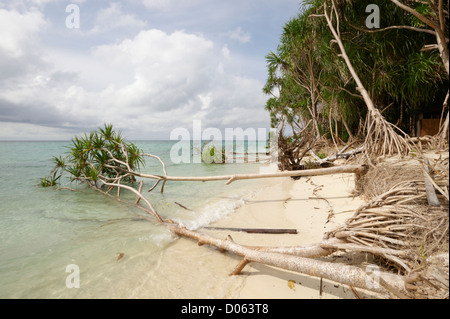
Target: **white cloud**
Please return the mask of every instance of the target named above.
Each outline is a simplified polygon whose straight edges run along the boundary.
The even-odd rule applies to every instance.
[[[229,31],[225,34],[231,39],[236,40],[243,44],[247,43],[251,41],[251,34],[248,32],[244,32],[241,27],[237,27],[236,29]]]
[[[14,10],[8,11],[0,8],[0,84],[11,86],[16,86],[22,84],[19,80],[20,76],[46,66],[41,56],[42,51],[39,46],[38,34],[47,27],[47,23],[43,18],[42,14],[35,10],[22,14]]]
[[[230,51],[227,46],[228,45],[224,45],[223,49],[222,47],[222,52],[223,56],[227,59],[230,59],[231,55],[230,57]]]
[[[104,44],[82,52],[68,51],[46,47],[38,39],[46,24],[41,13],[33,11],[21,14],[15,11],[0,10],[0,119],[1,125],[0,138],[6,138],[21,131],[12,129],[13,123],[20,123],[23,138],[38,137],[47,138],[59,128],[66,134],[91,129],[105,122],[112,122],[126,133],[130,131],[134,138],[169,138],[171,130],[177,127],[190,128],[193,120],[203,120],[205,127],[243,127],[256,126],[268,121],[264,108],[265,98],[261,92],[262,82],[230,72],[240,63],[232,60],[227,46],[219,46],[203,36],[180,30],[169,33],[157,29],[143,30],[133,37],[116,43]],[[111,5],[111,10],[103,16],[106,21],[122,9]],[[8,66],[1,63],[8,57],[8,63],[14,66],[8,74]],[[54,139],[63,137],[55,134]],[[2,28],[8,23],[12,23],[6,28]],[[46,126],[53,129],[41,129]]]
[[[50,3],[60,1],[58,0],[11,0],[9,1],[0,3],[0,8],[4,8],[17,10],[22,11],[27,11],[30,9],[38,8],[42,8],[49,4]],[[76,2],[78,1],[74,1],[72,2]]]
[[[37,136],[41,140],[69,140],[75,135],[73,131],[61,130],[60,128],[46,127],[41,125],[37,125],[25,123],[9,122],[1,122],[0,139],[5,140],[35,140]]]
[[[135,107],[144,107],[151,111],[157,111],[178,108],[187,103],[208,85],[204,82],[211,71],[211,60],[214,56],[213,51],[214,46],[212,42],[199,36],[186,33],[182,31],[178,31],[168,34],[159,30],[152,29],[140,32],[135,38],[125,40],[118,44],[106,45],[96,48],[93,55],[110,63],[110,67],[134,71],[134,81],[119,88],[114,93],[114,100],[110,103],[119,104],[126,103]]]
[[[209,108],[210,108],[212,101],[212,93],[210,92],[207,94],[199,94],[198,97],[201,102],[201,110],[205,110]]]
[[[104,8],[99,10],[95,19],[95,26],[87,33],[89,34],[109,31],[118,28],[133,28],[140,29],[146,26],[146,22],[139,19],[134,15],[131,14],[127,14],[123,12],[121,4],[116,2],[112,2],[108,8]]]
[[[33,11],[22,14],[14,10],[8,11],[0,8],[0,50],[5,54],[13,58],[18,58],[30,53],[29,47],[35,43],[36,36],[41,29],[47,25],[41,13],[37,11]]]
[[[177,7],[177,9],[186,9],[189,7],[204,1],[205,0],[144,0],[140,2],[150,9],[166,10],[170,10],[174,8],[175,7]]]

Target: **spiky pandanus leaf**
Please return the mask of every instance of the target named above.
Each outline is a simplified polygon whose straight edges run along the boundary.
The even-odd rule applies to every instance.
[[[72,139],[72,144],[68,151],[68,156],[64,158],[60,156],[53,159],[55,166],[51,173],[55,173],[59,172],[61,176],[64,171],[70,174],[71,181],[86,182],[96,182],[100,178],[115,179],[123,177],[123,181],[131,182],[135,182],[135,176],[125,176],[129,170],[139,169],[145,165],[144,155],[143,151],[132,142],[126,142],[120,132],[116,132],[111,124],[106,124],[97,130]],[[42,180],[42,185],[51,185],[59,180],[60,176],[49,176]]]

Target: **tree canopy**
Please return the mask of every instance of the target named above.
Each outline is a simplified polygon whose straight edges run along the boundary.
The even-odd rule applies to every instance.
[[[135,176],[128,174],[121,174],[125,171],[132,171],[139,168],[145,164],[144,154],[142,150],[133,143],[125,141],[120,132],[115,131],[112,124],[106,124],[97,130],[89,133],[85,133],[84,137],[73,137],[72,143],[66,156],[53,157],[53,162],[56,164],[49,176],[41,179],[41,186],[54,186],[65,171],[70,174],[71,181],[76,181],[96,185],[100,178],[110,182],[118,182],[122,180],[126,182],[135,182]]]
[[[358,133],[359,124],[365,121],[367,109],[358,87],[342,57],[342,53],[324,17],[324,6],[333,7],[335,14],[331,18],[350,61],[374,104],[386,120],[408,134],[413,135],[415,115],[433,109],[442,110],[448,84],[448,72],[445,65],[445,56],[438,47],[437,32],[423,21],[433,21],[432,26],[438,25],[442,15],[448,17],[448,6],[440,1],[403,1],[351,1],[309,0],[304,2],[298,14],[284,25],[276,52],[270,52],[266,57],[268,76],[263,92],[271,96],[266,102],[266,110],[270,112],[272,127],[290,125],[293,129],[302,128],[311,120],[316,135],[346,141]],[[365,9],[371,4],[377,5],[380,13],[380,28],[369,29],[365,24],[370,12]],[[442,26],[444,37],[448,42],[448,28],[445,22]]]

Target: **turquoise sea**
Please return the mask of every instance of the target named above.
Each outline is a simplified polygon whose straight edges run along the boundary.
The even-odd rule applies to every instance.
[[[66,176],[60,183],[77,191],[38,187],[39,179],[47,175],[53,167],[51,160],[52,156],[64,155],[71,143],[67,142],[0,142],[0,298],[130,298],[130,291],[119,287],[128,287],[135,277],[150,272],[159,265],[160,257],[164,250],[176,240],[165,228],[152,222],[141,219],[142,212],[92,190],[81,184],[71,183]],[[162,195],[159,186],[152,192],[143,192],[161,215],[182,223],[191,229],[198,229],[233,212],[236,208],[244,204],[244,198],[256,193],[260,180],[236,181],[232,187],[225,185],[225,181],[209,182],[168,182]],[[199,176],[247,173],[257,173],[263,164],[255,163],[208,164],[173,164],[169,155],[175,141],[136,141],[145,152],[160,156],[166,164],[168,176]],[[161,166],[157,160],[149,159],[141,172],[162,174]],[[73,267],[78,267],[82,289],[70,288],[75,282],[71,276],[77,274]],[[145,181],[144,190],[152,187],[153,181]],[[122,264],[117,261],[120,253],[125,253]],[[134,199],[133,195],[124,191],[122,195]],[[159,291],[164,291],[165,287],[158,286]],[[191,210],[183,209],[177,202]]]

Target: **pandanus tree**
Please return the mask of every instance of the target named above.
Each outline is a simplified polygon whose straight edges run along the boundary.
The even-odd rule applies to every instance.
[[[434,104],[439,106],[448,90],[448,68],[445,61],[445,50],[438,50],[439,46],[434,44],[438,35],[447,34],[444,38],[448,41],[448,27],[440,23],[440,19],[449,13],[446,6],[440,1],[417,1],[405,1],[410,5],[418,10],[405,10],[405,5],[398,1],[375,1],[371,2],[363,1],[330,1],[328,6],[335,9],[334,14],[341,21],[340,26],[342,30],[340,36],[352,64],[362,83],[366,85],[369,94],[375,105],[386,119],[409,133],[412,128],[408,122],[409,117],[420,109],[423,110]],[[366,23],[366,14],[362,14],[369,4],[375,4],[379,7],[380,28],[367,28]],[[432,30],[424,21],[437,28],[440,24],[440,30]],[[345,36],[349,30],[353,38]]]
[[[449,14],[448,1],[439,0],[435,1],[404,1],[392,0],[390,1],[406,12],[410,14],[415,25],[405,27],[421,33],[427,33],[433,35],[436,39],[435,43],[427,44],[421,49],[422,51],[431,50],[438,50],[444,68],[446,72],[447,80],[449,76],[449,51],[448,47],[449,37],[449,27],[448,29]],[[441,126],[437,137],[441,146],[444,144],[443,141],[448,138],[449,126],[449,116],[448,107],[449,91],[448,89],[443,104],[443,111],[447,109],[446,121],[442,122],[444,112],[442,112],[441,119]]]
[[[303,120],[312,118],[314,99],[322,106],[316,113],[317,118],[329,118],[329,121],[320,121],[321,133],[329,132],[332,138],[339,135],[337,127],[340,122],[350,138],[356,133],[359,124],[365,122],[365,136],[367,147],[376,153],[406,152],[409,148],[406,142],[412,130],[411,118],[415,111],[431,103],[447,93],[448,78],[445,67],[445,50],[438,51],[438,45],[433,45],[439,32],[432,29],[422,21],[435,21],[432,26],[441,25],[439,16],[448,14],[445,4],[416,2],[413,6],[424,18],[405,10],[396,3],[383,1],[336,1],[313,0],[304,2],[304,7],[297,17],[288,22],[284,27],[277,52],[267,55],[269,75],[264,92],[271,92],[266,88],[272,88],[282,93],[268,100],[268,106],[278,105],[278,114],[290,113],[284,109],[292,109],[292,105],[303,105],[308,112],[303,112]],[[366,25],[366,7],[370,4],[379,5],[381,17],[381,29],[369,29]],[[286,99],[283,93],[294,92],[295,88],[284,90],[283,86],[293,82],[305,92],[296,96],[291,95],[291,99],[300,99],[289,104],[279,103]],[[276,79],[277,86],[270,86],[274,79],[270,75],[274,65],[278,65],[281,71]],[[310,93],[311,88],[315,88],[313,99]],[[444,26],[441,33],[448,34],[447,30]]]
[[[40,185],[44,187],[53,187],[59,183],[64,173],[68,173],[71,181],[86,184],[91,188],[104,194],[126,202],[120,195],[121,190],[128,190],[138,196],[135,205],[142,201],[146,204],[138,207],[154,216],[159,222],[164,223],[163,219],[159,216],[153,206],[142,193],[145,179],[156,180],[149,190],[153,190],[162,182],[161,192],[163,192],[165,183],[169,181],[209,181],[226,180],[228,185],[237,180],[291,176],[305,176],[309,174],[328,174],[332,172],[358,172],[363,171],[364,167],[360,165],[345,167],[338,167],[331,170],[313,172],[309,171],[263,174],[241,174],[214,176],[168,176],[165,163],[156,155],[143,152],[136,144],[126,141],[120,132],[116,132],[111,124],[106,124],[97,130],[80,137],[73,138],[66,156],[53,157],[54,167],[48,176],[41,179]],[[158,160],[162,167],[163,175],[157,174],[145,174],[140,172],[140,168],[144,166],[147,158],[152,158]],[[223,162],[224,158],[223,152],[217,150],[214,145],[204,151],[209,162]],[[117,191],[115,196],[111,195],[113,190]],[[137,184],[138,177],[143,179]]]
[[[72,182],[74,181],[87,184],[88,186],[105,194],[109,194],[113,189],[117,189],[117,198],[120,198],[120,193],[121,189],[127,189],[133,192],[139,196],[139,200],[145,201],[147,208],[142,208],[162,222],[161,218],[156,212],[151,203],[141,195],[141,188],[139,191],[130,185],[136,183],[136,176],[133,174],[140,169],[145,163],[145,156],[154,157],[156,156],[145,153],[133,143],[125,141],[120,132],[115,131],[112,124],[105,124],[104,126],[81,137],[73,137],[72,144],[66,156],[53,157],[53,161],[55,165],[49,176],[41,179],[41,186],[55,186],[64,173],[68,173]]]

